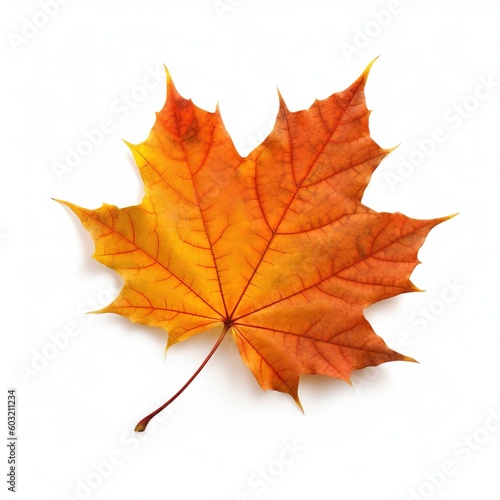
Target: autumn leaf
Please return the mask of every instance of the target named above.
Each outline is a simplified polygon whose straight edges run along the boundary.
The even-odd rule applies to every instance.
[[[378,213],[360,202],[375,167],[391,150],[381,148],[370,138],[364,88],[371,64],[350,87],[323,100],[316,100],[308,110],[290,112],[281,97],[276,124],[267,139],[244,159],[239,155],[224,126],[219,110],[206,112],[178,94],[167,71],[167,99],[147,140],[137,145],[129,144],[145,185],[145,196],[140,205],[122,208],[106,204],[97,209],[85,209],[63,201],[77,215],[95,242],[94,258],[117,272],[126,282],[113,303],[99,311],[120,314],[135,322],[164,328],[168,333],[168,347],[219,325],[222,334],[211,353],[176,397],[200,371],[229,331],[242,357],[262,388],[289,393],[300,407],[298,388],[300,374],[322,374],[349,382],[352,371],[390,361],[413,360],[390,349],[374,331],[362,313],[365,308],[378,301],[416,290],[409,276],[419,262],[416,255],[430,230],[448,217],[425,220],[413,219],[399,213]],[[169,402],[138,423],[136,430],[143,431],[149,420]]]

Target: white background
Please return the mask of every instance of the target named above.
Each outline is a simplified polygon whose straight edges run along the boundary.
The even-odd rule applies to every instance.
[[[500,412],[499,382],[497,200],[500,85],[498,12],[496,0],[454,1],[327,1],[223,0],[217,8],[212,0],[84,0],[70,0],[48,19],[37,1],[4,0],[0,18],[2,69],[0,101],[2,128],[0,239],[3,383],[18,390],[18,499],[122,498],[235,500],[239,498],[377,500],[499,498],[500,426],[491,416]],[[219,100],[223,119],[242,154],[264,138],[277,113],[277,86],[292,111],[347,87],[378,54],[366,88],[372,137],[383,147],[402,145],[379,166],[364,197],[365,204],[379,211],[400,211],[412,217],[425,218],[461,213],[432,231],[419,255],[421,262],[411,278],[425,293],[407,294],[370,307],[365,316],[388,343],[421,363],[393,363],[357,373],[350,385],[321,377],[302,377],[300,390],[305,416],[287,395],[261,391],[231,343],[225,342],[201,374],[163,419],[139,436],[131,432],[136,422],[177,390],[194,371],[216,340],[211,332],[172,348],[164,361],[165,333],[113,315],[88,316],[82,312],[108,304],[121,286],[113,272],[90,258],[94,244],[74,216],[50,198],[62,198],[90,208],[105,202],[125,206],[139,203],[144,192],[130,153],[121,140],[144,141],[165,98],[163,64],[167,65],[181,94],[211,112]],[[73,171],[57,175],[54,167],[104,119],[111,129]],[[429,146],[434,129],[442,129],[440,145]],[[402,171],[401,163],[409,158],[419,165]],[[393,7],[390,20],[375,14]],[[427,154],[419,153],[418,142],[427,144]],[[36,20],[40,27],[30,28],[26,24]],[[284,445],[296,446],[295,456]]]

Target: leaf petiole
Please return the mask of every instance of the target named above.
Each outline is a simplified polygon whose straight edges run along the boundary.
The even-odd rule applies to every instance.
[[[231,326],[229,324],[225,324],[223,329],[216,343],[205,359],[199,367],[186,383],[182,387],[179,391],[160,407],[148,415],[139,422],[135,427],[134,431],[139,432],[143,432],[146,428],[151,419],[153,418],[171,404],[177,397],[181,395],[184,390],[188,387],[201,371],[213,355],[222,342]]]

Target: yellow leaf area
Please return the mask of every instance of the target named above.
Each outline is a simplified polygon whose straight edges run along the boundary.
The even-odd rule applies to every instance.
[[[180,96],[167,73],[167,102],[159,114],[146,142],[130,146],[145,185],[145,196],[140,205],[122,208],[106,204],[94,211],[63,202],[75,212],[95,242],[94,258],[114,270],[126,281],[117,299],[100,311],[120,314],[134,322],[161,327],[168,331],[168,347],[219,325],[232,334],[242,358],[263,389],[273,389],[291,395],[299,405],[298,388],[300,374],[321,374],[348,381],[353,370],[409,358],[389,349],[363,316],[363,310],[375,302],[417,289],[408,278],[418,262],[417,252],[432,228],[449,217],[426,220],[413,219],[399,213],[379,213],[360,203],[373,171],[390,151],[380,147],[370,138],[364,88],[371,64],[350,87],[323,100],[316,100],[309,109],[290,113],[282,99],[273,131],[264,142],[244,158],[239,155],[224,126],[218,109],[212,114]]]

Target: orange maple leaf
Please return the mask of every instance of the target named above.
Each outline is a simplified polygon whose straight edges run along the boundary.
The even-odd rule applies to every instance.
[[[210,355],[178,394],[192,381],[230,330],[242,357],[263,389],[273,389],[291,395],[300,407],[298,392],[300,374],[322,374],[348,381],[353,370],[397,360],[414,361],[388,348],[365,318],[362,311],[372,303],[417,289],[408,278],[418,262],[417,253],[430,229],[449,217],[420,221],[398,213],[379,213],[361,204],[363,193],[375,168],[391,150],[381,148],[370,138],[364,89],[371,64],[348,89],[316,102],[306,111],[290,112],[281,98],[275,127],[267,139],[244,159],[239,155],[224,126],[219,111],[206,112],[178,94],[167,72],[167,99],[146,142],[130,146],[145,185],[145,195],[141,205],[123,208],[105,204],[94,211],[63,202],[73,210],[95,241],[95,259],[120,273],[125,282],[120,294],[110,305],[99,311],[121,314],[134,322],[161,327],[168,331],[168,346],[220,325],[222,332]],[[135,429],[141,431],[171,400],[140,422]]]

